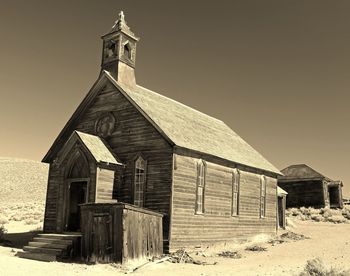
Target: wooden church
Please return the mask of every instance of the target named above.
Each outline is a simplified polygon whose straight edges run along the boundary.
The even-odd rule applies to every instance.
[[[271,234],[276,232],[277,202],[277,176],[281,174],[276,168],[223,122],[178,102],[138,85],[135,78],[137,36],[128,28],[122,11],[110,32],[102,36],[103,43],[101,72],[97,80],[42,160],[50,165],[44,224],[43,238],[61,234],[82,235],[82,255],[88,258],[123,261],[130,258],[159,253],[159,251],[172,251],[182,248],[243,239],[261,233]],[[98,256],[104,249],[109,258]]]

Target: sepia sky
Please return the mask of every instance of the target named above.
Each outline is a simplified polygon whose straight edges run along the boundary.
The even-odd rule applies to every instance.
[[[136,77],[139,84],[224,121],[279,169],[298,163],[305,163],[331,178],[343,180],[345,194],[350,196],[350,26],[350,1],[293,0],[219,1],[165,1],[67,0],[53,1],[1,0],[0,7],[0,156],[13,157],[41,160],[69,118],[99,75],[102,43],[100,36],[110,30],[120,10],[124,10],[126,21],[134,33],[141,38],[138,44],[136,63]]]

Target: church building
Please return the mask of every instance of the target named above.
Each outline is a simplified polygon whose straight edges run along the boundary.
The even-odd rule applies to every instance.
[[[97,80],[56,139],[42,161],[50,164],[44,223],[44,233],[82,233],[87,224],[82,222],[81,210],[86,206],[107,206],[119,203],[125,204],[129,210],[140,210],[145,213],[162,215],[162,232],[164,251],[174,251],[180,248],[192,247],[242,239],[263,233],[272,234],[276,232],[277,218],[277,177],[282,174],[274,166],[223,122],[176,101],[143,87],[137,83],[135,76],[137,43],[139,39],[129,28],[121,12],[111,30],[103,36],[101,72]]]

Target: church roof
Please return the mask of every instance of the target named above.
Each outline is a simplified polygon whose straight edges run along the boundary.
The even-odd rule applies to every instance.
[[[57,151],[59,146],[63,144],[71,128],[93,100],[97,93],[103,79],[107,79],[133,104],[170,144],[183,148],[206,154],[247,166],[260,169],[278,174],[282,173],[223,122],[169,98],[138,85],[131,87],[118,82],[107,71],[103,71],[95,84],[61,132],[44,158],[42,162],[50,162]],[[87,143],[100,144],[93,135],[82,134]]]
[[[188,149],[208,154],[224,159],[252,167],[280,174],[279,170],[276,168],[259,153],[238,135],[222,121],[205,114],[183,104],[164,96],[138,85],[134,87],[124,85],[115,81],[109,73],[105,72],[110,80],[120,89],[121,88],[134,103],[142,110],[167,137],[171,141],[177,146]]]
[[[320,173],[309,166],[305,164],[294,164],[296,165],[291,165],[280,171],[285,175],[278,178],[281,180],[302,179],[325,179],[329,181],[331,181],[332,180]]]

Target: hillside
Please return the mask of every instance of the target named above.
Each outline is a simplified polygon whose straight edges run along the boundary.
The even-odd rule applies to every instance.
[[[12,158],[4,158],[0,157],[0,225],[4,225],[7,230],[12,233],[19,232],[24,232],[36,229],[41,229],[43,220],[48,174],[48,165],[36,161]]]
[[[48,165],[37,161],[27,160],[23,159],[7,158],[0,157],[0,206],[5,203],[21,203],[44,202],[46,194],[48,171]]]

